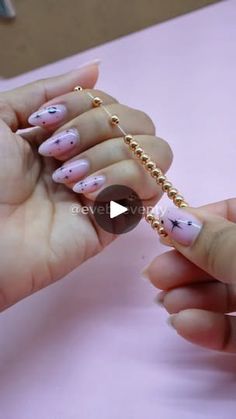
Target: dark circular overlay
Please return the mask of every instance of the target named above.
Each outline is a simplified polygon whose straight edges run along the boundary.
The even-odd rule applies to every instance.
[[[114,185],[106,188],[98,195],[93,207],[93,214],[98,225],[107,232],[117,235],[127,233],[136,227],[142,218],[144,213],[144,209],[143,204],[137,193],[128,187],[121,185]],[[119,205],[127,208],[127,211],[119,215],[115,216],[111,212],[114,207],[120,209]],[[113,218],[110,216],[113,215]]]

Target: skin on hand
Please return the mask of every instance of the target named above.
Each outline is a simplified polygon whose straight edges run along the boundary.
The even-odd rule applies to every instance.
[[[173,241],[175,249],[161,255],[156,258],[145,271],[145,275],[149,278],[153,285],[162,290],[158,297],[158,302],[171,314],[170,323],[182,337],[194,343],[209,348],[229,352],[236,352],[236,316],[228,314],[236,311],[236,202],[235,198],[198,208],[188,208],[181,210],[174,208],[167,209],[162,218],[165,227]]]
[[[115,237],[99,228],[91,216],[80,213],[75,216],[71,208],[76,204],[78,208],[90,205],[102,189],[112,184],[122,184],[131,187],[139,194],[145,205],[154,205],[161,195],[161,190],[157,187],[155,182],[132,157],[121,137],[117,127],[111,127],[106,114],[99,109],[93,109],[85,92],[73,92],[74,86],[79,85],[102,98],[110,112],[118,114],[125,129],[132,134],[137,135],[140,143],[165,172],[169,167],[173,156],[166,142],[155,137],[155,128],[149,117],[143,113],[119,104],[115,99],[105,93],[92,90],[98,76],[98,68],[95,63],[86,67],[55,78],[39,81],[5,93],[0,93],[0,152],[1,166],[0,189],[0,310],[3,310],[21,299],[61,278],[85,261],[105,248]],[[30,123],[35,126],[29,130]],[[18,129],[23,129],[19,136]]]

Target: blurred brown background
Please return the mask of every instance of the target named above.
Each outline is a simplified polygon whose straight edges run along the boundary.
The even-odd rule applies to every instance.
[[[40,0],[14,0],[17,15],[15,20],[0,20],[0,77],[10,77],[54,61],[140,29],[216,2],[212,0]]]

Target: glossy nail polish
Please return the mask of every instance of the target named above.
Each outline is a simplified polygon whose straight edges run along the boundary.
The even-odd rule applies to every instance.
[[[55,182],[62,183],[66,183],[73,182],[77,181],[83,177],[88,173],[89,169],[89,161],[86,159],[80,159],[78,160],[72,161],[71,163],[65,164],[55,171],[52,175],[52,177]]]
[[[201,230],[203,224],[195,217],[186,210],[183,210],[179,208],[173,207],[168,207],[165,211],[161,218],[161,222],[165,230],[172,239],[182,245],[189,246],[193,244]]]
[[[78,129],[72,128],[67,130],[66,130],[59,133],[50,138],[41,144],[38,150],[39,154],[43,155],[44,156],[57,156],[65,153],[69,151],[79,144],[79,134],[77,130]]]
[[[102,187],[104,185],[105,181],[106,180],[104,175],[100,175],[96,176],[92,176],[85,179],[75,184],[73,188],[73,191],[79,193],[91,193],[96,191]]]
[[[57,124],[65,120],[67,113],[67,109],[65,105],[59,104],[57,105],[52,105],[45,108],[40,109],[32,114],[28,119],[29,124],[33,125],[34,126],[41,126],[41,127],[53,125]]]

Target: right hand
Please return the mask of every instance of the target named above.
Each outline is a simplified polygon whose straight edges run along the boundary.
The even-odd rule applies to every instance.
[[[228,314],[236,311],[236,199],[231,199],[197,208],[187,208],[181,209],[171,208],[165,212],[162,218],[165,227],[174,244],[175,250],[160,255],[150,265],[145,272],[155,287],[163,290],[159,295],[159,301],[171,315],[170,320],[172,325],[181,336],[194,343],[208,348],[228,352],[236,352],[236,317]]]

